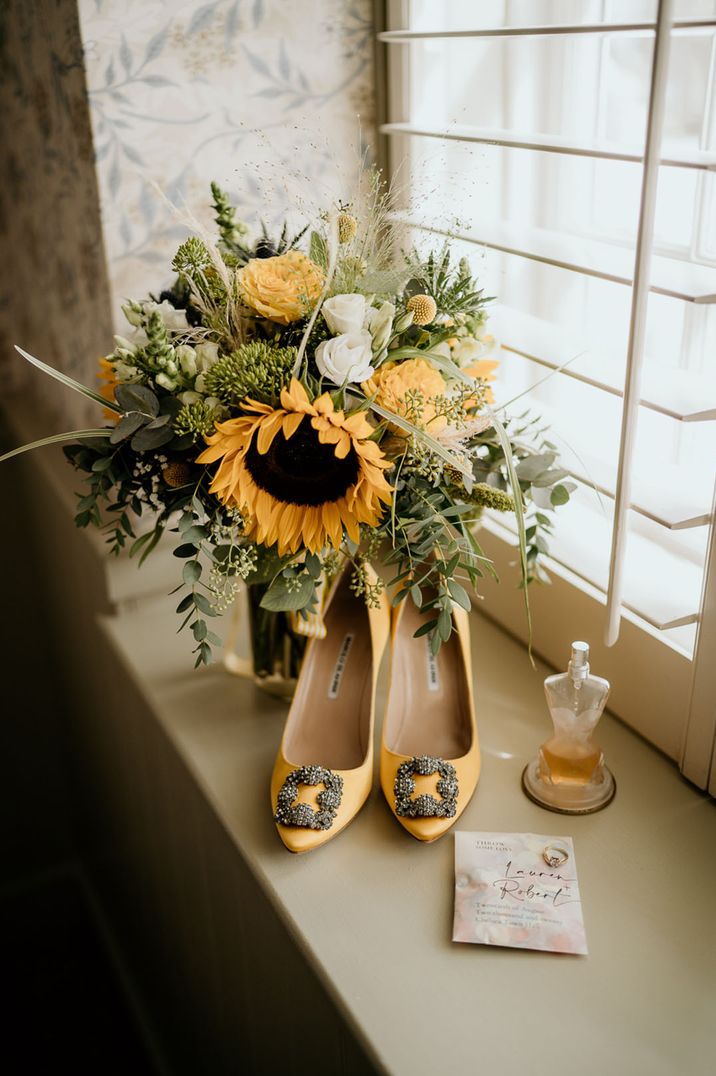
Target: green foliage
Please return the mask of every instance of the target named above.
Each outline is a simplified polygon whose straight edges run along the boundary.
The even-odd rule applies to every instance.
[[[216,416],[214,410],[205,401],[201,400],[182,407],[178,413],[174,423],[174,429],[177,434],[191,437],[192,444],[215,432],[215,422]]]
[[[220,244],[224,250],[238,257],[242,262],[248,258],[248,250],[242,239],[247,231],[247,226],[242,222],[236,220],[236,210],[231,204],[227,195],[216,183],[212,181],[211,190],[213,199],[212,206],[215,212],[215,219],[220,235]]]
[[[261,402],[274,404],[278,402],[282,388],[288,385],[296,355],[295,348],[279,348],[267,342],[256,340],[241,347],[230,354],[219,359],[205,375],[205,391],[230,406],[235,406],[248,396]]]
[[[211,257],[205,244],[198,237],[190,237],[179,247],[172,262],[172,266],[179,275],[194,279],[206,273],[211,266]]]
[[[467,259],[461,258],[456,268],[452,262],[452,257],[447,241],[439,252],[431,252],[425,262],[417,268],[413,279],[405,290],[408,296],[423,292],[431,296],[436,302],[440,314],[463,321],[467,317],[481,315],[482,307],[492,299],[484,296],[484,291],[477,287]]]
[[[462,493],[463,498],[474,505],[502,512],[510,511],[514,512],[515,506],[514,498],[508,492],[485,483],[478,483],[469,494]]]

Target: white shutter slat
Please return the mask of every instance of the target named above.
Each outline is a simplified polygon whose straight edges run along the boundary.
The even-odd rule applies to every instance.
[[[579,143],[563,137],[532,132],[522,133],[501,129],[483,129],[470,126],[452,125],[448,128],[425,127],[409,123],[389,123],[379,126],[380,133],[393,137],[404,136],[498,146],[510,149],[520,149],[625,162],[643,163],[643,153],[616,143]],[[711,171],[716,171],[716,153],[705,151],[684,152],[675,147],[664,149],[660,162],[662,166]]]
[[[606,356],[585,348],[584,343],[556,325],[500,304],[490,314],[489,326],[504,349],[549,370],[560,370],[563,375],[620,398],[623,394],[623,369],[616,369],[613,362]],[[694,371],[660,366],[646,355],[640,405],[680,422],[716,421],[716,375],[707,384],[703,375]],[[571,365],[562,368],[571,359]]]
[[[619,284],[631,286],[633,282],[634,254],[632,249],[613,245],[605,242],[537,228],[496,222],[479,223],[469,232],[428,225],[396,212],[392,217],[394,222],[415,230],[441,235],[503,253]],[[680,300],[702,304],[716,303],[716,268],[660,256],[653,256],[650,291]]]
[[[509,26],[490,27],[481,29],[443,30],[399,30],[383,31],[377,35],[379,41],[389,44],[408,44],[412,41],[463,38],[488,38],[577,35],[582,34],[631,34],[655,31],[655,22],[643,22],[599,23]],[[707,30],[716,26],[716,19],[687,19],[673,21],[672,30],[683,31]]]
[[[625,579],[624,606],[659,632],[696,623],[699,617],[702,568],[671,554],[640,535],[630,533],[626,559],[627,570]],[[560,514],[559,525],[550,544],[550,557],[563,568],[596,589],[605,599],[608,583],[608,555],[611,533],[611,519],[604,516],[596,506],[594,510],[574,501]],[[505,526],[505,517],[490,517],[490,528],[502,534],[509,533],[512,542],[516,542],[513,528]],[[662,586],[661,581],[667,577],[671,580],[668,589]]]

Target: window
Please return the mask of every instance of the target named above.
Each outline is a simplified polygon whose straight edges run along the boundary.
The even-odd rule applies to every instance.
[[[498,403],[530,390],[522,403],[543,416],[578,487],[570,504],[559,513],[553,550],[553,586],[531,594],[536,613],[536,650],[560,666],[572,636],[587,635],[595,650],[594,663],[612,680],[615,711],[678,762],[690,778],[706,788],[713,742],[716,685],[705,664],[716,581],[708,570],[716,454],[716,3],[696,0],[511,0],[481,6],[465,0],[440,5],[422,0],[390,0],[385,10],[385,156],[389,170],[399,172],[405,194],[400,212],[416,244],[424,249],[445,233],[461,237],[460,249],[474,264],[488,293],[499,297],[490,323],[503,347]],[[620,451],[633,298],[633,285],[655,40],[668,61],[653,229],[644,215],[643,233],[653,235],[639,404],[634,406],[637,436],[630,450]],[[623,620],[615,646],[604,647],[610,568],[624,558],[623,586],[612,602]],[[485,611],[522,634],[517,596],[505,586],[489,593]],[[631,496],[620,516],[626,539],[623,550],[611,551],[619,475],[631,468]],[[499,520],[486,521],[487,542],[499,566],[513,559],[511,536]]]

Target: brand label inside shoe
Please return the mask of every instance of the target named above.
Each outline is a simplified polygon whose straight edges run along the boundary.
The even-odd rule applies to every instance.
[[[328,697],[334,699],[338,697],[342,678],[350,651],[354,638],[354,634],[347,634],[342,642],[331,679],[328,693]]]
[[[427,687],[429,691],[436,692],[440,690],[440,681],[438,661],[437,657],[432,652],[429,637],[425,635]]]

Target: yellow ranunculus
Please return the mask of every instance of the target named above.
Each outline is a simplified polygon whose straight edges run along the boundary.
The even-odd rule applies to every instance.
[[[301,252],[292,249],[284,254],[272,257],[250,260],[237,276],[242,297],[246,304],[262,316],[282,324],[288,324],[298,320],[309,312],[318,298],[324,283],[324,274],[318,265]]]
[[[362,384],[363,391],[369,396],[375,396],[378,403],[385,408],[418,424],[434,435],[440,432],[446,425],[446,419],[442,416],[436,416],[435,407],[431,402],[433,398],[444,395],[446,386],[444,378],[438,370],[427,361],[422,359],[410,359],[403,362],[388,362],[383,364],[370,379]],[[423,400],[422,414],[419,423],[415,422],[415,417],[408,393],[419,392]],[[397,426],[396,432],[403,433]]]

